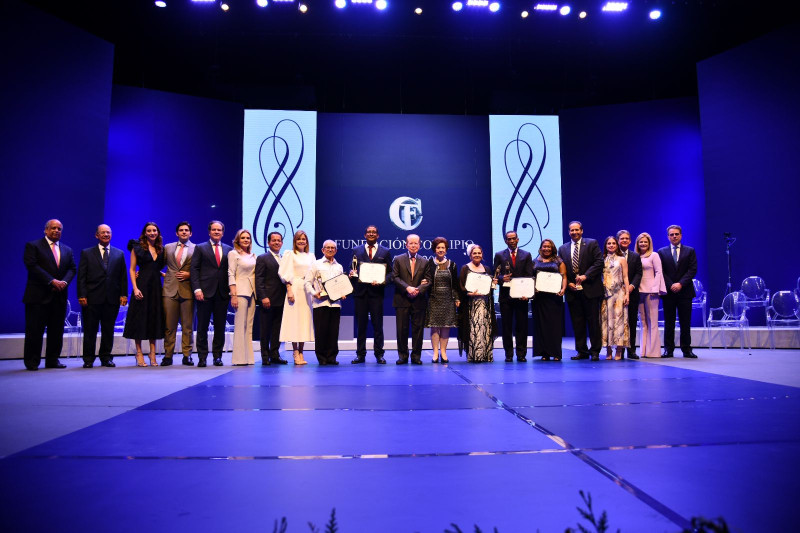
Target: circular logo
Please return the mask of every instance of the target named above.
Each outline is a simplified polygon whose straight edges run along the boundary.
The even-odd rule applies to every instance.
[[[422,215],[421,200],[403,196],[395,199],[390,206],[389,211],[390,219],[395,226],[402,230],[412,230],[419,226],[422,221]]]

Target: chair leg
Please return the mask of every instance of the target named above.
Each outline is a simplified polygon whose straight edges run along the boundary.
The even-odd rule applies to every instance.
[[[706,330],[708,349],[710,350],[712,349],[711,336],[711,328],[709,328],[706,324]]]

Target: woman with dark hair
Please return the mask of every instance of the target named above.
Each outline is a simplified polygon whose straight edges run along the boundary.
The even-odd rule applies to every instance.
[[[612,359],[612,346],[617,348],[613,358],[621,361],[625,349],[629,344],[628,307],[629,296],[627,289],[629,284],[627,263],[620,249],[616,237],[610,236],[605,239],[603,250],[604,261],[603,280],[605,292],[601,305],[601,323],[602,345],[606,347],[606,360]]]
[[[432,363],[439,363],[441,354],[441,363],[449,363],[446,352],[450,329],[457,326],[456,310],[460,303],[458,287],[456,265],[445,256],[449,246],[448,240],[443,237],[437,237],[432,241],[433,259],[427,263],[428,272],[426,278],[432,280],[432,284],[425,320],[425,327],[431,328],[431,341],[434,354]]]
[[[566,266],[557,253],[557,249],[553,241],[545,238],[540,245],[538,256],[533,261],[535,274],[546,273],[560,274],[562,279],[559,293],[551,293],[540,291],[536,292],[532,306],[534,327],[533,346],[533,357],[542,357],[542,361],[549,361],[551,357],[556,361],[561,361],[562,357],[563,315],[563,297],[567,284],[567,273]]]
[[[311,304],[311,295],[307,294],[304,287],[304,277],[310,268],[315,259],[314,255],[309,252],[309,244],[307,234],[302,230],[297,230],[293,237],[293,249],[285,253],[282,258],[278,273],[287,288],[280,334],[279,338],[281,342],[292,342],[294,365],[303,365],[307,364],[303,356],[304,343],[314,341],[314,337]]]
[[[493,344],[497,334],[497,324],[494,306],[494,289],[490,290],[489,294],[483,296],[477,292],[468,292],[466,288],[467,279],[470,273],[481,275],[491,275],[491,269],[482,263],[483,253],[481,246],[474,244],[467,246],[467,254],[471,261],[461,269],[459,277],[460,289],[465,294],[464,303],[460,312],[459,337],[467,352],[467,359],[468,363],[493,362]]]
[[[164,338],[164,321],[162,295],[162,270],[165,265],[165,256],[162,237],[158,225],[153,222],[147,222],[142,230],[138,243],[132,247],[129,273],[133,288],[129,302],[129,307],[122,337],[135,340],[137,366],[146,367],[142,350],[142,339],[149,340],[149,357],[151,366],[158,366],[156,360],[156,340]]]
[[[240,229],[236,234],[232,243],[234,249],[228,252],[228,279],[231,301],[231,305],[235,311],[234,324],[234,333],[232,357],[232,364],[236,366],[254,364],[253,338],[252,331],[255,309],[255,271],[256,257],[252,252],[252,238],[250,232],[245,229]]]

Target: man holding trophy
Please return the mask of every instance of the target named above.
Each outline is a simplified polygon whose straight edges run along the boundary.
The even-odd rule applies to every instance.
[[[528,297],[512,298],[510,292],[510,285],[513,278],[518,277],[533,277],[533,264],[531,254],[518,248],[518,234],[514,231],[507,231],[504,238],[508,248],[495,254],[493,262],[494,275],[500,286],[499,299],[502,327],[502,336],[505,355],[505,362],[512,362],[514,353],[514,343],[512,339],[512,330],[516,341],[516,354],[518,362],[526,362],[528,327]]]

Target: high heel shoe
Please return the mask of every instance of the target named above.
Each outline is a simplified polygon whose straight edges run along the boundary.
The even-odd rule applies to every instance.
[[[136,353],[135,357],[136,357],[137,366],[140,367],[144,367],[149,366],[144,362],[144,357],[142,353]]]
[[[432,363],[434,364],[438,364],[440,361],[438,355],[437,356],[435,359],[432,359]]]
[[[306,360],[304,359],[302,350],[299,353],[299,361],[301,361],[297,364],[301,365],[305,365],[308,364]]]
[[[149,356],[150,362],[150,366],[154,366],[154,367],[158,366],[158,365],[155,354],[150,354]]]
[[[448,358],[443,355],[441,357],[441,364],[448,364],[449,362]]]
[[[294,350],[293,353],[293,360],[295,365],[300,365],[301,363],[300,364],[299,352],[296,350]]]

